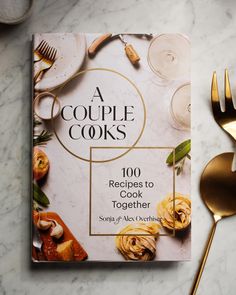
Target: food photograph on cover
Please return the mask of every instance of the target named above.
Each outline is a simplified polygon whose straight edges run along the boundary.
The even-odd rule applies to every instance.
[[[33,105],[32,110],[33,130],[32,165],[32,258],[33,262],[58,261],[130,261],[182,261],[191,259],[191,191],[190,187],[191,171],[191,114],[190,41],[187,36],[180,34],[83,34],[35,34],[33,38]]]

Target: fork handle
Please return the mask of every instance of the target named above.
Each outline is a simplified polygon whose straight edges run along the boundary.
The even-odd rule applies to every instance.
[[[236,148],[234,154],[234,155],[232,163],[232,167],[231,168],[232,172],[236,172]]]
[[[41,80],[44,70],[40,70],[35,74],[34,79],[34,84],[36,84]]]
[[[207,260],[208,256],[212,243],[216,229],[216,228],[218,221],[222,218],[219,218],[217,219],[218,216],[214,216],[214,222],[212,226],[204,252],[199,268],[196,275],[194,283],[191,290],[190,295],[196,295],[197,289],[199,285],[202,274]]]

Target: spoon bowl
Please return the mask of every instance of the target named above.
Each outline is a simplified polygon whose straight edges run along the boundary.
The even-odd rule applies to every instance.
[[[232,172],[232,163],[234,155],[233,153],[224,153],[217,156],[210,161],[205,168],[202,174],[200,182],[200,191],[202,199],[209,210],[212,214],[213,218],[213,223],[202,259],[190,294],[195,295],[204,269],[209,252],[213,239],[218,221],[225,217],[231,216],[236,214],[236,172]]]
[[[213,215],[221,217],[225,217],[230,216],[236,214],[236,173],[231,172],[231,168],[233,159],[233,153],[225,153],[217,156],[210,161],[205,168],[202,174],[200,182],[200,191],[202,199]]]

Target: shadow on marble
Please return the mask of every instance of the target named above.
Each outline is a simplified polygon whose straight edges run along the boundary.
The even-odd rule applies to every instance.
[[[93,269],[96,270],[101,270],[105,269],[107,270],[122,269],[122,271],[128,271],[134,269],[144,270],[157,269],[165,269],[174,268],[178,266],[179,262],[170,261],[140,262],[93,262],[89,261],[85,262],[52,262],[34,263],[30,261],[30,270],[39,272],[47,270],[49,271],[60,270],[62,271],[71,269],[72,270],[78,270],[85,271]]]
[[[22,25],[24,24],[22,23],[23,24],[12,25],[8,25],[0,23],[0,38],[4,38],[5,36],[5,38],[10,34],[17,30],[20,30]]]

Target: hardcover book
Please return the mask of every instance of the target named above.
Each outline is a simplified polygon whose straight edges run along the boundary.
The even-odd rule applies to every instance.
[[[76,262],[97,261],[103,262],[152,261],[168,261],[189,260],[191,255],[191,193],[190,189],[191,169],[191,131],[190,42],[187,36],[180,34],[110,34],[95,34],[71,33],[43,34],[33,35],[33,84],[32,115],[33,125],[32,170],[32,261],[38,262],[72,261]]]

